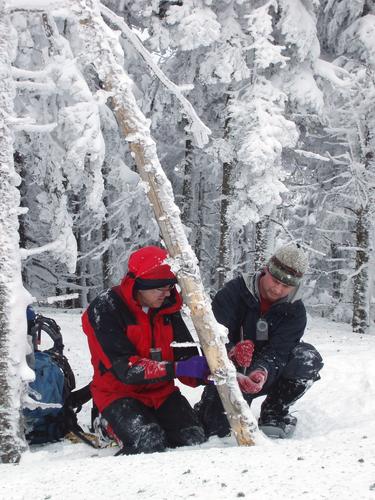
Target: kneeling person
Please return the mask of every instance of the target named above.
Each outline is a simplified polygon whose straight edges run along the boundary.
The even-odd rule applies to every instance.
[[[205,441],[205,434],[193,409],[173,382],[176,377],[186,384],[194,387],[206,381],[209,371],[206,360],[195,347],[183,348],[171,348],[172,341],[189,342],[193,340],[180,314],[182,299],[175,287],[177,280],[169,265],[165,263],[167,254],[163,249],[151,246],[142,248],[130,255],[127,272],[120,285],[101,293],[89,306],[82,318],[83,329],[87,336],[94,372],[91,390],[95,404],[110,426],[111,431],[122,444],[122,453],[129,454],[162,451],[167,447],[199,444]]]
[[[320,378],[319,372],[323,365],[321,356],[313,346],[301,341],[306,325],[306,312],[302,301],[296,298],[301,279],[308,268],[307,258],[302,249],[294,244],[288,244],[277,250],[264,269],[252,276],[246,278],[241,276],[228,282],[216,295],[212,305],[214,314],[218,322],[226,326],[229,332],[228,354],[237,367],[237,380],[245,398],[249,404],[256,397],[267,395],[261,407],[259,426],[268,436],[284,438],[293,434],[297,420],[289,411],[292,404],[301,397],[312,384]],[[225,436],[230,430],[215,386],[207,386],[197,407],[202,422],[208,436],[214,435]]]

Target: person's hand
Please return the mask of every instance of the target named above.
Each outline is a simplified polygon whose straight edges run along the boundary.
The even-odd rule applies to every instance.
[[[254,343],[250,340],[244,340],[239,342],[229,351],[228,356],[231,361],[235,362],[238,366],[246,368],[250,366],[252,360],[254,349]]]
[[[237,374],[237,380],[239,385],[242,392],[249,394],[255,394],[261,391],[267,379],[268,373],[265,369],[256,369],[247,375]]]
[[[175,375],[178,377],[185,376],[197,378],[201,379],[206,380],[210,372],[207,362],[206,357],[197,355],[186,360],[175,362]]]

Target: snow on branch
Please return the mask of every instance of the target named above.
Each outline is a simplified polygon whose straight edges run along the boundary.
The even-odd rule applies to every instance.
[[[29,257],[33,256],[38,255],[47,251],[54,251],[60,248],[60,243],[62,243],[58,240],[49,243],[38,247],[28,249],[22,248],[20,250],[21,258],[24,260]]]
[[[310,151],[295,149],[294,152],[308,158],[314,159],[326,162],[328,162],[332,160],[329,158]]]
[[[30,81],[15,81],[14,84],[15,88],[21,91],[25,91],[32,92],[36,93],[40,95],[52,94],[57,92],[57,86],[52,82],[47,82],[43,83]]]
[[[38,247],[29,249],[21,248],[20,251],[21,259],[25,259],[42,253],[48,251],[58,255],[60,262],[65,263],[70,273],[74,273],[77,259],[77,244],[71,229],[70,227],[65,227],[62,231],[59,237],[54,241]]]
[[[314,63],[314,72],[316,76],[319,76],[324,79],[330,81],[333,86],[342,88],[349,87],[352,83],[352,79],[348,71],[334,64],[329,62],[322,59],[317,59]]]
[[[152,56],[144,46],[138,37],[128,26],[122,19],[102,4],[100,4],[100,9],[104,17],[106,17],[118,28],[119,28],[136,50],[142,57],[148,66],[165,86],[168,90],[172,92],[180,103],[186,115],[190,122],[190,124],[186,129],[193,134],[193,135],[198,147],[203,147],[209,140],[210,130],[199,118],[191,103],[183,96],[182,91],[185,87],[179,87],[168,78],[158,66],[152,58]]]
[[[34,120],[30,118],[28,119],[21,118],[17,119],[9,120],[10,125],[11,123],[13,131],[24,131],[30,133],[49,133],[53,131],[57,126],[57,122],[53,122],[45,124],[36,124]]]
[[[37,300],[38,304],[44,304],[42,303],[52,304],[68,300],[76,299],[80,298],[78,293],[71,293],[69,294],[65,294],[63,295],[46,297],[45,299],[41,299]]]
[[[60,9],[67,6],[67,2],[59,0],[7,0],[6,5],[7,10],[14,11],[18,10],[29,11],[41,11],[43,12]]]
[[[306,250],[315,254],[322,256],[326,256],[326,253],[320,251],[312,247],[306,243],[301,241],[298,241],[299,246],[300,245]],[[297,242],[297,239],[293,236],[291,232],[282,222],[277,220],[273,218],[270,218],[270,221],[281,226],[282,228],[290,238],[291,241],[296,242]]]

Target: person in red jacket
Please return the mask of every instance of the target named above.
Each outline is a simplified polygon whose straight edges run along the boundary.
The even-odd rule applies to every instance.
[[[165,262],[168,255],[165,250],[155,246],[148,246],[131,253],[128,263],[128,271],[120,285],[101,293],[89,306],[82,318],[83,329],[87,336],[94,372],[91,390],[94,402],[122,446],[121,453],[128,454],[162,451],[167,447],[200,444],[206,440],[205,434],[193,409],[174,383],[175,378],[193,387],[206,382],[209,371],[205,357],[200,355],[195,347],[171,347],[173,342],[193,342],[192,338],[181,316],[182,299],[175,287],[177,280],[169,265]]]

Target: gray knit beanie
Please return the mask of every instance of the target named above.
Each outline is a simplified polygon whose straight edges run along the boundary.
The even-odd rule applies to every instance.
[[[308,257],[298,244],[290,243],[279,248],[270,259],[267,265],[268,270],[273,277],[285,284],[291,286],[297,286],[301,280],[308,267]]]

